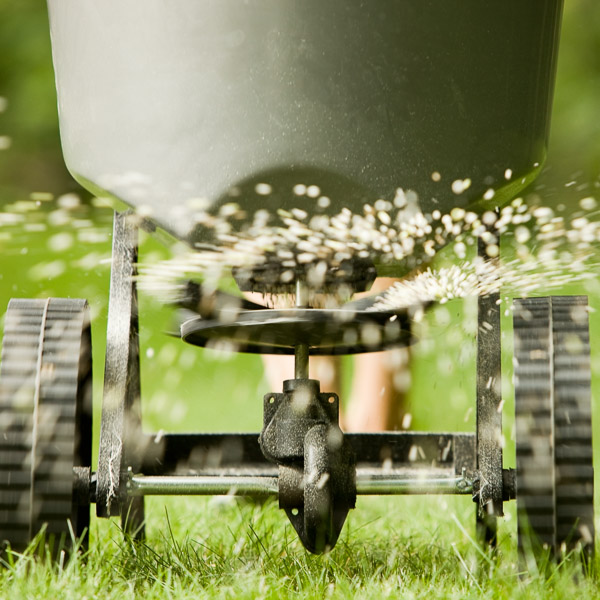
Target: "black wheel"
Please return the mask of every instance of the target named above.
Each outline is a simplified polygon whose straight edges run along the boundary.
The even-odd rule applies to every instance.
[[[515,411],[516,415],[518,540],[521,556],[527,560],[545,551],[556,559],[580,545],[587,555],[593,554],[594,544],[590,352],[587,298],[578,296],[523,299],[516,301],[514,317],[515,373]]]
[[[41,530],[45,528],[45,539],[54,555],[61,549],[69,549],[73,540],[81,541],[83,548],[87,543],[90,515],[89,495],[81,499],[74,475],[75,467],[91,467],[92,417],[92,363],[90,326],[87,302],[75,299],[56,299],[40,300],[12,299],[6,312],[0,371],[0,542],[5,550],[7,546],[16,551],[23,551]]]

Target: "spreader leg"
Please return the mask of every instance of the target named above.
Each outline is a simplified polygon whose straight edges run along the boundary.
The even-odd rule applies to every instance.
[[[501,334],[499,294],[492,294],[478,298],[477,369],[476,394],[477,398],[476,448],[478,479],[478,492],[475,498],[478,504],[477,513],[477,532],[480,542],[495,545],[496,541],[497,516],[503,516],[503,474],[501,388]],[[479,239],[478,252],[480,257],[487,259],[485,243]]]
[[[138,243],[138,227],[135,217],[130,213],[115,213],[114,221],[111,277],[107,331],[107,341],[97,483],[97,514],[101,517],[121,515],[124,529],[138,537],[143,536],[144,509],[143,498],[129,499],[125,492],[125,475],[128,467],[138,468],[136,457],[143,455],[138,446],[141,440],[140,379],[137,293],[135,280]]]

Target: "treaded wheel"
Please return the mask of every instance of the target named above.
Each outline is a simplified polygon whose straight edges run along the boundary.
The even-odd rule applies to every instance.
[[[0,544],[22,552],[45,526],[45,538],[53,555],[64,548],[68,549],[73,539],[82,539],[83,547],[87,545],[90,516],[90,499],[78,500],[75,488],[74,467],[91,467],[92,411],[92,362],[89,312],[87,302],[79,299],[54,299],[42,300],[12,299],[6,312],[0,372]]]
[[[515,366],[515,412],[516,416],[518,537],[519,550],[526,560],[544,550],[556,558],[580,545],[589,556],[594,550],[592,443],[590,351],[587,298],[582,296],[521,299],[515,302],[514,322]]]

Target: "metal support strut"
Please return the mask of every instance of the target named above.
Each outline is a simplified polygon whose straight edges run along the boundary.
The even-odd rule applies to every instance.
[[[137,447],[137,440],[141,439],[140,383],[139,360],[139,342],[137,292],[135,280],[138,242],[138,227],[134,214],[115,212],[114,220],[111,275],[108,318],[103,402],[99,450],[96,507],[98,517],[121,515],[124,529],[138,536],[143,536],[144,507],[142,498],[128,498],[126,491],[126,471],[128,467],[138,468],[136,456],[144,454]]]
[[[309,349],[308,345],[304,344],[298,344],[295,348],[295,379],[302,380],[309,378]]]
[[[500,297],[497,293],[478,297],[477,364],[477,380],[476,384],[477,406],[476,441],[477,469],[478,474],[473,497],[478,504],[477,521],[478,536],[483,542],[496,544],[497,517],[503,515],[503,481],[501,365],[501,346]],[[487,255],[486,243],[481,239],[478,239],[478,257],[483,260],[495,260]]]
[[[299,344],[295,346],[295,374],[294,376],[296,380],[309,379],[309,346],[306,344]],[[296,293],[295,302],[296,308],[306,308],[308,305],[308,291],[304,282],[299,278],[296,282]]]

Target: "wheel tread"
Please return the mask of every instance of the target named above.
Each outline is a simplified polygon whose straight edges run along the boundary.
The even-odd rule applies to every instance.
[[[557,555],[565,545],[568,550],[581,541],[589,552],[593,552],[593,485],[589,334],[586,297],[557,297],[522,299],[515,302],[514,326],[515,354],[515,403],[517,446],[517,493],[519,524],[519,546],[522,551],[525,537],[530,530],[541,544],[550,546]]]
[[[73,468],[80,462],[79,437],[85,437],[82,443],[91,443],[91,431],[78,432],[78,410],[87,411],[88,407],[77,408],[83,401],[83,386],[88,386],[91,363],[87,303],[82,300],[65,299],[33,300],[12,299],[6,314],[0,373],[0,483],[0,541],[19,551],[24,550],[35,533],[45,526],[47,533],[70,539],[68,519],[74,520],[73,525],[76,535],[81,535],[89,525],[89,513],[77,522],[80,511],[73,501]],[[34,420],[36,416],[35,467],[32,471]],[[37,412],[35,406],[36,386],[39,379],[39,396]]]

